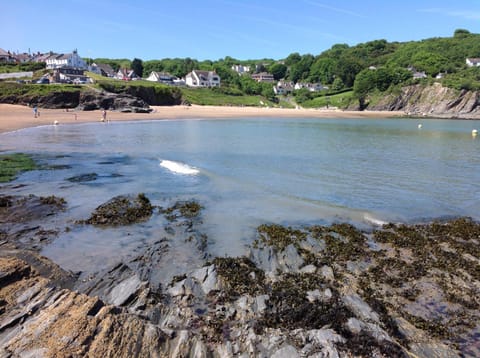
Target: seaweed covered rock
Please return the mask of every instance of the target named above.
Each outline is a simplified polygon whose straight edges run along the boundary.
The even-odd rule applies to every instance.
[[[127,196],[118,196],[103,204],[96,208],[94,212],[89,219],[85,220],[84,223],[95,225],[108,225],[113,226],[134,224],[140,222],[148,220],[151,216],[153,212],[153,207],[149,199],[141,192],[136,198],[134,198]]]

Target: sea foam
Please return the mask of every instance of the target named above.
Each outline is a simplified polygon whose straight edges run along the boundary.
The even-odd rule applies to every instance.
[[[199,172],[199,170],[186,164],[178,162],[167,160],[161,160],[160,165],[160,166],[165,168],[171,171],[172,172],[179,174],[190,175],[197,175]]]

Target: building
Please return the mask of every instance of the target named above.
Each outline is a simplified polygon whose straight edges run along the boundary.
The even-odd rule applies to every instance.
[[[266,72],[262,72],[260,73],[252,74],[250,77],[258,82],[274,82],[274,79],[273,74],[270,74]]]
[[[50,79],[51,82],[64,83],[85,83],[90,82],[90,79],[84,74],[84,70],[82,69],[71,67],[62,67],[60,68],[54,69],[53,73]]]
[[[185,82],[187,86],[192,87],[220,87],[220,76],[216,72],[212,71],[204,71],[194,70],[187,74],[185,78]]]
[[[234,65],[230,68],[234,71],[240,74],[242,74],[250,72],[250,66],[238,65]]]
[[[169,74],[164,72],[160,72],[152,71],[148,77],[147,76],[146,80],[154,82],[157,82],[170,85],[175,85],[174,81],[179,79],[178,78]]]
[[[87,64],[78,54],[76,49],[72,53],[68,54],[52,54],[45,60],[47,69],[54,69],[62,67],[71,67],[76,68],[87,69]]]
[[[303,83],[297,82],[294,87],[296,91],[297,90],[305,88],[309,90],[311,92],[318,92],[329,88],[324,86],[320,83]]]
[[[96,73],[105,77],[113,77],[115,76],[115,72],[112,67],[108,64],[96,63],[92,63],[89,67],[89,71]]]
[[[0,63],[12,63],[16,62],[16,58],[9,52],[11,51],[6,51],[0,48]]]
[[[470,67],[476,67],[480,66],[480,58],[467,58],[466,61],[467,66]]]
[[[289,82],[279,81],[276,86],[273,87],[273,90],[276,95],[286,95],[292,93],[294,89],[294,85],[293,82]]]
[[[124,68],[122,68],[118,70],[118,71],[114,77],[114,78],[127,81],[136,80],[138,79],[138,77],[133,70]]]

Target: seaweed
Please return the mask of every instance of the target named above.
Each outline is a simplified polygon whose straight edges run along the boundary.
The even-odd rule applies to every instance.
[[[150,218],[153,212],[153,207],[151,204],[149,199],[141,192],[137,197],[133,199],[127,196],[118,196],[112,199],[108,202],[97,207],[89,219],[79,222],[94,225],[110,225],[114,226],[121,225],[128,225],[144,221]]]
[[[234,299],[244,294],[254,295],[263,293],[265,289],[265,275],[263,271],[257,268],[251,260],[245,257],[233,258],[228,257],[224,258],[217,257],[212,261],[216,268],[218,275],[222,278],[224,294],[230,299]]]
[[[13,181],[17,176],[23,172],[38,169],[38,167],[36,163],[31,156],[23,153],[13,153],[15,154],[0,155],[0,183]]]

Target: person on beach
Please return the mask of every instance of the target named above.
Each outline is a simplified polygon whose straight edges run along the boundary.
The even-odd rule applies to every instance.
[[[37,118],[38,114],[38,109],[37,105],[34,105],[33,108],[34,118]]]
[[[105,109],[103,109],[102,114],[102,121],[105,122],[106,120],[107,113]]]

